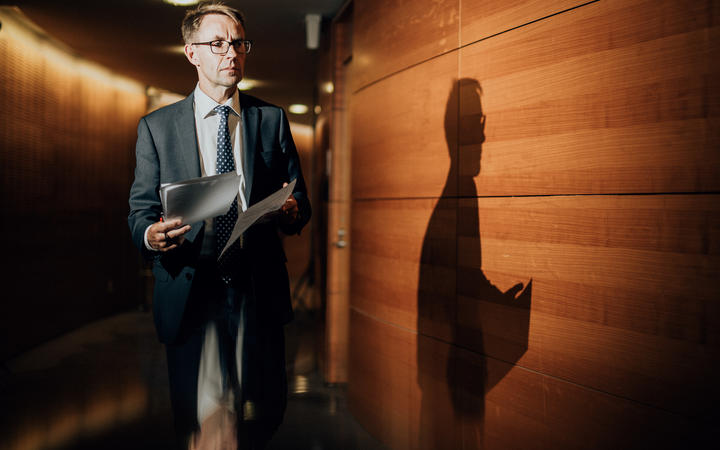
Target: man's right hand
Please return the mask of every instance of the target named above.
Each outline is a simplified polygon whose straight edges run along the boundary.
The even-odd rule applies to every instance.
[[[184,240],[184,236],[191,228],[190,224],[181,227],[182,223],[181,219],[175,219],[170,221],[159,221],[150,226],[147,236],[148,242],[155,251],[166,252],[179,246]]]

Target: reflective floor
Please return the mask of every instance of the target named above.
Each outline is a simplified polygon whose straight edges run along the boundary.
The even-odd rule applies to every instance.
[[[172,449],[173,432],[164,349],[156,340],[151,314],[143,312],[132,312],[115,316],[89,325],[61,337],[7,362],[0,373],[0,449]],[[347,411],[344,388],[324,385],[318,371],[317,351],[322,345],[315,322],[310,315],[299,314],[297,319],[286,328],[289,387],[289,401],[284,423],[269,444],[269,449],[384,449],[381,445],[364,431]]]

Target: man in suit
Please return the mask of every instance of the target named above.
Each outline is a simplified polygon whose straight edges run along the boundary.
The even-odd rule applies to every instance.
[[[193,93],[183,100],[141,118],[138,128],[135,177],[130,193],[129,224],[134,242],[145,257],[152,260],[155,279],[153,316],[160,341],[166,345],[172,405],[181,446],[186,449],[192,435],[220,411],[228,409],[237,420],[237,443],[247,448],[263,448],[282,419],[286,404],[287,383],[285,373],[283,325],[292,319],[286,260],[277,229],[288,235],[299,233],[310,217],[311,211],[297,153],[284,110],[237,91],[251,43],[246,39],[242,14],[226,5],[210,3],[188,11],[182,26],[186,57],[197,69],[198,83]],[[227,214],[202,223],[184,224],[180,220],[162,221],[159,188],[162,184],[229,171],[234,170],[242,177],[237,199]],[[218,258],[238,213],[295,179],[297,184],[278,216],[249,228],[219,264]]]

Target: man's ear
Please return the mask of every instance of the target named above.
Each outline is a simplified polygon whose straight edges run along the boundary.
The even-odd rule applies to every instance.
[[[194,46],[189,44],[186,44],[184,48],[184,52],[186,57],[190,63],[196,66],[200,65],[198,61]]]

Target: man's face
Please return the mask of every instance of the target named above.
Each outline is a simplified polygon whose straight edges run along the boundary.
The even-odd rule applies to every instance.
[[[200,85],[209,89],[227,88],[238,85],[243,76],[246,53],[237,53],[232,45],[225,55],[213,54],[209,45],[185,45],[185,52],[189,61],[197,67]],[[228,16],[220,14],[209,14],[204,17],[194,37],[192,42],[207,42],[217,40],[224,40],[231,41],[245,38],[245,33],[243,28],[240,24],[235,22]]]

